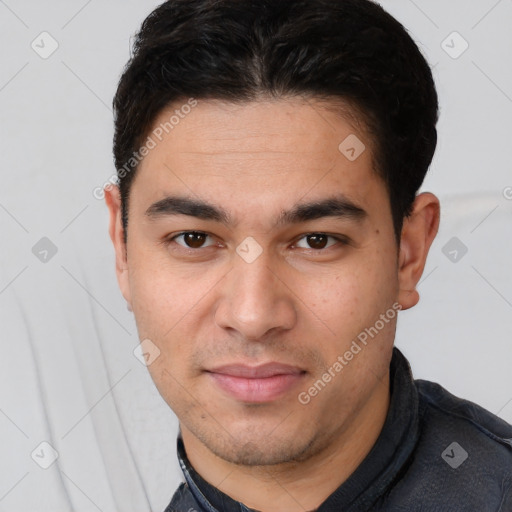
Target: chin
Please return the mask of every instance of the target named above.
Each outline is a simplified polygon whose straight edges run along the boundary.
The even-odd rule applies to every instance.
[[[313,432],[310,437],[304,428],[298,428],[289,432],[273,432],[278,426],[275,422],[267,429],[252,424],[252,428],[246,430],[230,422],[230,430],[237,433],[232,435],[228,430],[221,429],[215,432],[196,432],[196,429],[191,429],[192,433],[215,455],[230,463],[245,466],[267,466],[305,461],[310,457],[318,446],[318,441]]]

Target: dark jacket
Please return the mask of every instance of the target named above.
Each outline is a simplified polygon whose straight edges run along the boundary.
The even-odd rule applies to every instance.
[[[436,383],[423,380],[414,380],[408,361],[395,346],[390,368],[390,406],[384,426],[375,445],[357,469],[316,510],[320,512],[340,511],[347,512],[365,511],[410,512],[512,512],[512,426],[476,404],[456,397]],[[180,434],[177,443],[178,457],[185,479],[176,491],[166,512],[252,512],[252,510],[211,486],[190,466]]]

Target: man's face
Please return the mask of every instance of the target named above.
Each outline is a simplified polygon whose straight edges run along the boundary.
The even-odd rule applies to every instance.
[[[375,335],[375,324],[399,300],[398,255],[386,185],[372,170],[372,145],[366,134],[315,101],[281,100],[236,104],[201,100],[146,156],[139,167],[130,192],[126,266],[118,274],[124,296],[132,306],[141,340],[149,339],[161,352],[148,368],[159,391],[180,420],[181,428],[193,433],[209,450],[226,460],[244,464],[270,464],[305,458],[323,448],[347,428],[360,410],[386,385],[396,324],[390,315]],[[218,370],[223,365],[259,366],[271,362],[293,366],[292,374],[254,379],[226,375],[232,370]],[[207,209],[177,215],[169,202],[151,206],[169,196],[207,203],[226,213],[226,220],[196,216]],[[327,209],[305,209],[305,215],[282,215],[304,205],[329,200],[341,200],[336,216]],[[360,334],[373,327],[366,344],[357,342],[361,350],[348,361],[344,356]],[[360,148],[353,151],[340,144],[354,134],[367,148],[354,160]],[[153,127],[168,121],[178,104],[160,114]],[[317,381],[331,368],[331,379],[320,386]],[[340,355],[346,363],[332,370]],[[317,393],[308,391],[317,382]]]

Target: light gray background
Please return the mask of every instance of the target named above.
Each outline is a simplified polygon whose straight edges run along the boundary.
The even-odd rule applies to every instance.
[[[107,209],[92,193],[114,173],[111,154],[112,126],[111,101],[121,70],[129,56],[129,39],[157,2],[128,0],[46,0],[0,0],[0,106],[1,110],[0,265],[0,511],[19,512],[42,511],[163,511],[182,477],[175,456],[176,419],[155,390],[145,367],[132,355],[138,340],[132,315],[126,309],[115,280],[113,251],[107,232]],[[415,309],[400,314],[397,343],[409,359],[416,377],[437,381],[458,396],[469,398],[512,423],[512,172],[510,154],[512,139],[511,0],[388,0],[381,3],[407,27],[433,66],[441,104],[438,150],[424,188],[440,196],[443,206],[441,230],[433,247],[420,288],[421,302]],[[60,46],[48,59],[41,58],[30,46],[44,30],[50,33]],[[31,250],[43,236],[57,246],[57,254],[42,263]],[[469,252],[453,263],[442,251],[453,236],[466,246]],[[31,457],[43,462],[50,454],[41,442],[48,441],[60,455],[56,463],[43,470]],[[470,44],[468,50],[455,59],[464,44],[455,31]]]

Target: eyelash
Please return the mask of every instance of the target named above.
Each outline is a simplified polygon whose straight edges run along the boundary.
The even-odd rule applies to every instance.
[[[202,235],[211,236],[208,233],[200,231],[183,231],[181,232],[166,238],[163,241],[166,246],[174,243],[187,252],[192,253],[196,253],[202,249],[207,249],[210,247],[214,247],[214,245],[206,246],[207,247],[193,248],[184,246],[175,242],[176,239],[184,235],[192,233]],[[294,244],[307,237],[313,235],[322,235],[335,240],[338,243],[343,246],[349,245],[350,241],[347,237],[341,236],[336,236],[323,232],[308,232],[297,238]],[[337,244],[333,244],[325,248],[319,249],[310,248],[306,249],[316,253],[320,253],[326,251]]]

